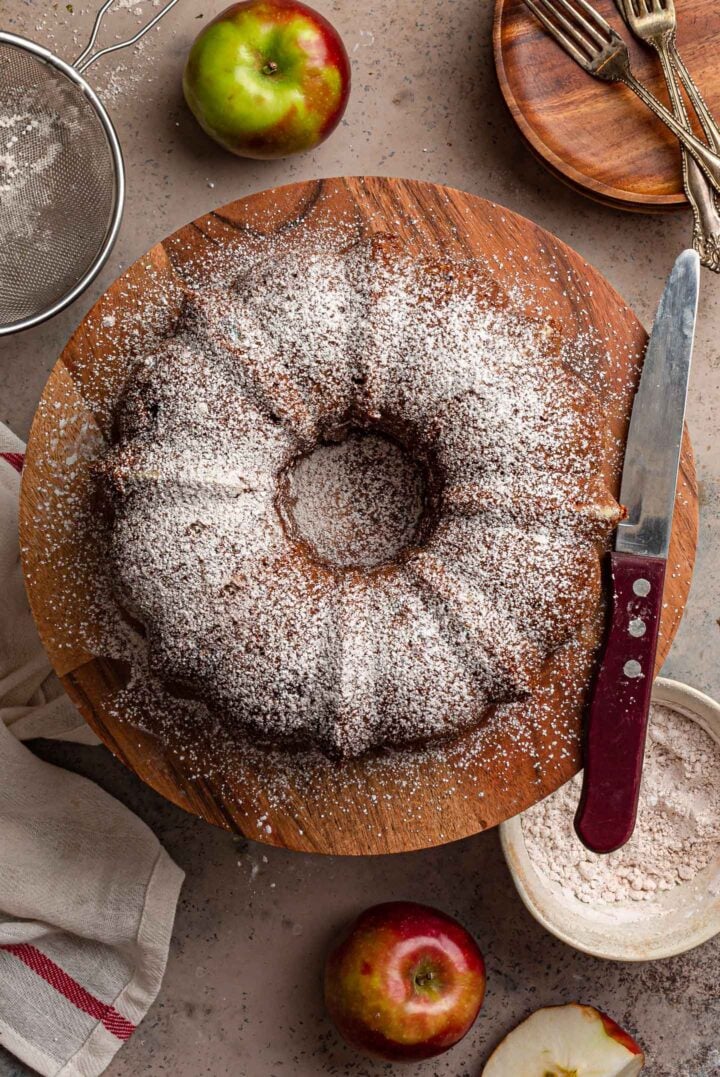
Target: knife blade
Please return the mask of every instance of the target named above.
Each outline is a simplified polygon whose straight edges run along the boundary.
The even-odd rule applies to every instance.
[[[628,513],[617,529],[614,551],[610,555],[611,599],[609,626],[600,663],[591,691],[585,731],[583,788],[574,826],[582,842],[592,851],[608,854],[628,842],[635,825],[662,604],[663,587],[670,540],[699,293],[700,263],[696,251],[684,250],[677,259],[670,274],[656,314],[631,415],[619,498]]]

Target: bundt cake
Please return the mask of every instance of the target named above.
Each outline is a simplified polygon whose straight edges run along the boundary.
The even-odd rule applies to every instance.
[[[110,561],[116,594],[125,612],[144,627],[151,668],[175,695],[201,700],[222,723],[258,741],[349,757],[384,747],[408,747],[455,735],[480,723],[495,703],[523,699],[537,684],[551,654],[595,615],[600,598],[599,554],[621,512],[602,480],[603,419],[595,394],[563,361],[560,335],[548,319],[524,312],[479,263],[412,262],[391,237],[380,236],[335,255],[303,250],[264,260],[259,256],[227,285],[190,294],[175,333],[133,366],[115,417],[115,438],[100,467],[111,508]]]

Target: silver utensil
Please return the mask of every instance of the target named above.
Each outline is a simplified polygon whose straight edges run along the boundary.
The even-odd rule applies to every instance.
[[[639,98],[675,135],[702,168],[715,189],[720,193],[720,157],[684,127],[675,117],[631,72],[627,47],[622,37],[585,0],[525,0],[526,5],[561,46],[582,68],[595,77],[612,82],[621,82],[634,92]]]
[[[638,39],[651,46],[658,54],[676,118],[689,131],[691,127],[676,75],[682,67],[689,82],[685,82],[691,100],[711,147],[717,151],[720,147],[720,132],[679,56],[675,42],[676,18],[673,0],[616,0],[616,4],[629,28]],[[720,215],[713,192],[704,174],[691,156],[681,147],[684,188],[693,212],[693,247],[697,250],[703,265],[720,274]]]
[[[674,0],[616,0],[617,5],[626,22],[637,36],[660,52],[661,50],[676,69],[706,135],[709,145],[720,152],[720,129],[680,55],[676,40],[676,28],[677,24]]]
[[[104,265],[118,233],[124,205],[125,187],[123,159],[117,135],[108,114],[82,73],[98,58],[139,41],[179,0],[171,0],[131,38],[92,52],[103,17],[115,0],[106,0],[97,13],[88,45],[72,66],[38,44],[14,34],[0,32],[0,336],[34,326],[62,310],[83,292]]]
[[[642,771],[645,738],[672,525],[699,290],[699,257],[694,250],[685,250],[676,260],[661,299],[644,360],[639,387],[635,396],[625,452],[620,497],[628,515],[617,529],[615,548],[610,557],[612,584],[611,621],[599,669],[592,689],[586,727],[584,785],[575,825],[580,838],[593,852],[608,853],[624,844],[633,832]]]

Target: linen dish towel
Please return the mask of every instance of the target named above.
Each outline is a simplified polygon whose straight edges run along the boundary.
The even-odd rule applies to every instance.
[[[64,693],[45,656],[28,607],[20,568],[18,538],[18,498],[24,446],[0,423],[0,1043],[30,1067],[49,1077],[94,1077],[104,1071],[121,1045],[129,1038],[157,995],[165,969],[177,901],[184,876],[146,825],[92,782],[37,759],[20,741],[42,736],[97,745],[98,741]]]

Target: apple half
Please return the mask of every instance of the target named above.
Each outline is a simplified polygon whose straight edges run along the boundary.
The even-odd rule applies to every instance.
[[[636,1077],[644,1066],[644,1055],[638,1044],[610,1018],[590,1005],[572,1004],[539,1009],[507,1035],[494,1051],[482,1073],[482,1077]]]

